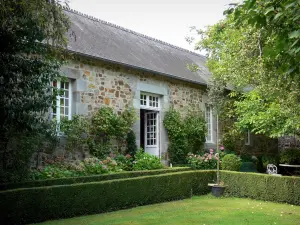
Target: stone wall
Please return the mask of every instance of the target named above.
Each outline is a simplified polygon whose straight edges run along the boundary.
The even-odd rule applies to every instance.
[[[160,116],[160,156],[167,161],[167,154],[168,140],[166,131],[163,125],[164,114],[171,106],[178,110],[184,115],[189,109],[194,110],[204,110],[204,102],[206,98],[204,86],[194,84],[139,70],[133,69],[127,67],[92,59],[80,57],[76,57],[63,67],[62,70],[72,83],[73,101],[72,113],[77,114],[90,115],[104,105],[109,106],[114,108],[116,112],[120,112],[125,109],[126,105],[134,106],[138,115],[140,110],[140,93],[145,92],[159,95],[161,103]],[[139,119],[133,127],[137,137],[137,144],[140,145],[140,122]]]
[[[166,87],[169,101],[169,105],[175,106],[174,108],[185,112],[188,108],[197,109],[202,108],[202,97],[205,92],[205,88],[199,85],[195,85],[158,75],[137,70],[133,70],[128,68],[96,60],[78,58],[75,60],[71,60],[68,64],[64,66],[63,71],[67,77],[71,78],[73,82],[73,92],[74,98],[77,104],[74,113],[87,114],[90,114],[101,107],[101,105],[107,105],[116,109],[116,111],[122,111],[127,104],[132,104],[139,84],[149,84],[159,88],[160,87]],[[84,113],[82,111],[82,109],[86,109]]]

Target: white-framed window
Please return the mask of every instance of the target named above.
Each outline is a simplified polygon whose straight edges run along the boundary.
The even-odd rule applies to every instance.
[[[248,129],[245,133],[245,145],[250,145],[251,141],[251,134],[249,130]]]
[[[150,109],[157,110],[160,108],[160,97],[158,95],[145,93],[141,93],[140,96],[140,108],[146,109]]]
[[[53,86],[57,88],[59,93],[56,97],[56,99],[53,103],[52,112],[52,118],[56,120],[58,124],[60,123],[61,119],[66,118],[71,119],[71,110],[72,104],[71,106],[72,100],[72,86],[70,81],[53,81]]]
[[[213,121],[212,111],[212,107],[207,105],[206,104],[205,111],[205,117],[207,128],[206,142],[208,143],[212,143],[213,141],[213,126],[212,119]]]

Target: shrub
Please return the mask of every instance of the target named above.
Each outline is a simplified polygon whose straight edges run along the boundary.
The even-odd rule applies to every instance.
[[[184,131],[184,126],[180,113],[172,108],[166,113],[163,123],[168,133],[169,142],[168,151],[170,162],[174,164],[185,164],[186,162],[186,158],[185,158],[189,150],[188,149],[188,145],[187,141],[186,134]]]
[[[65,118],[60,121],[60,131],[63,132],[67,140],[66,147],[67,150],[72,151],[80,151],[84,150],[87,146],[88,141],[90,137],[90,134],[91,122],[89,118],[85,116],[79,115],[73,115],[71,120],[68,120],[68,118]]]
[[[241,163],[241,162],[240,158],[233,154],[227,154],[227,156],[226,154],[222,160],[222,164],[221,162],[222,168],[223,170],[238,171],[240,171]]]
[[[204,170],[215,169],[217,168],[218,156],[217,158],[214,154],[213,156],[213,151],[209,152],[211,153],[206,153],[203,155],[195,155],[191,153],[188,154],[187,160],[191,168],[196,169],[200,169]]]
[[[133,124],[136,119],[136,114],[135,110],[131,107],[125,109],[120,115],[114,112],[113,108],[109,107],[102,107],[92,116],[92,125],[91,130],[93,137],[89,143],[91,153],[100,158],[107,154],[108,148],[109,150],[111,140],[114,138],[118,144],[118,149],[124,143],[126,136],[130,130]]]
[[[195,112],[189,111],[185,118],[182,118],[179,112],[171,108],[166,114],[163,122],[168,132],[169,143],[168,154],[169,152],[170,161],[175,164],[186,164],[186,156],[190,150],[193,153],[198,153],[203,151],[203,145],[205,142],[206,129],[206,125],[203,113],[200,111]]]
[[[205,142],[206,138],[207,128],[205,119],[202,112],[196,111],[190,111],[184,119],[183,123],[184,125],[185,131],[187,138],[188,147],[194,154],[199,153],[203,151],[203,146]]]
[[[246,173],[226,171],[220,171],[221,180],[227,185],[228,185],[225,190],[225,194],[226,196],[246,198],[250,198],[259,200],[279,202],[287,203],[296,205],[300,205],[300,177],[282,176],[275,176],[263,174],[253,173]]]
[[[133,166],[133,159],[131,155],[129,154],[125,155],[124,157],[124,155],[120,155],[114,156],[113,160],[114,159],[117,163],[118,165],[118,169],[119,168],[126,171],[131,171]]]
[[[281,152],[280,157],[280,161],[281,163],[292,164],[300,164],[300,149],[290,148],[288,149],[286,149]]]
[[[97,158],[93,157],[91,158],[85,158],[82,162],[78,161],[72,162],[65,162],[63,161],[59,162],[55,161],[51,162],[48,161],[49,164],[43,168],[40,168],[31,172],[31,179],[36,180],[42,179],[61,178],[81,176],[88,175],[94,175],[108,173],[122,171],[118,166],[117,162],[109,157],[102,161]]]
[[[101,174],[105,173],[121,171],[120,170],[117,166],[118,166],[117,162],[109,157],[108,157],[104,160],[100,161],[99,159],[95,158],[85,158],[83,162],[85,170],[87,174]]]
[[[125,179],[79,184],[66,185],[25,189],[19,189],[4,191],[0,192],[1,205],[0,208],[0,218],[7,223],[4,224],[21,224],[38,222],[46,220],[71,217],[104,212],[143,205],[191,197],[194,194],[205,194],[209,193],[210,189],[207,184],[213,180],[215,173],[214,171],[190,171],[176,173]]]
[[[126,151],[125,153],[130,155],[133,156],[136,154],[137,150],[136,140],[136,136],[134,132],[132,131],[134,130],[130,130],[128,134],[127,135],[126,142],[127,146]]]
[[[164,167],[159,158],[153,155],[151,155],[145,152],[141,149],[136,153],[135,158],[135,160],[133,166],[133,170],[147,170],[160,169]]]
[[[242,162],[240,170],[242,172],[257,172],[256,165],[254,162]]]
[[[28,181],[16,183],[8,183],[0,184],[0,190],[14,189],[19,188],[27,188],[47,186],[62,185],[80,183],[95,182],[108,180],[121,179],[137,177],[142,176],[156,175],[161,174],[179,172],[188,171],[192,170],[188,167],[176,167],[178,168],[173,167],[173,168],[153,170],[147,171],[148,170],[141,171],[119,172],[117,173],[88,176],[75,177],[54,179],[38,180]]]

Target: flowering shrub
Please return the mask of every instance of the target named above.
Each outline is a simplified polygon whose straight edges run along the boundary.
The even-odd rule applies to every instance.
[[[217,163],[219,159],[219,157],[218,156],[213,154],[213,148],[212,150],[211,148],[210,153],[205,153],[203,156],[190,153],[188,154],[187,159],[188,162],[190,166],[194,169],[203,169],[201,170],[216,169],[217,167]]]
[[[135,161],[133,163],[133,170],[146,170],[161,169],[164,167],[159,158],[153,155],[151,155],[143,151],[145,150],[141,149],[136,153],[135,157]]]
[[[86,173],[87,174],[101,174],[105,173],[121,171],[120,170],[117,166],[118,165],[117,162],[109,157],[108,157],[104,160],[101,161],[97,158],[93,157],[94,158],[85,158],[83,162]]]
[[[93,157],[91,158],[87,158],[82,161],[65,162],[60,159],[52,160],[47,161],[48,165],[42,168],[37,168],[39,169],[31,171],[31,179],[35,180],[46,179],[56,178],[75,177],[79,176],[92,175],[108,173],[121,171],[122,170],[118,167],[118,163],[113,159],[109,157],[102,161],[97,158]]]
[[[118,168],[119,168],[126,171],[131,171],[133,166],[133,159],[131,155],[129,154],[124,155],[126,156],[122,155],[113,156],[113,159],[117,162],[118,166]]]

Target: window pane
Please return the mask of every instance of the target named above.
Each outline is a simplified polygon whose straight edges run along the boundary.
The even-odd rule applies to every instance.
[[[63,89],[64,87],[64,82],[61,82],[60,88]]]
[[[64,107],[60,107],[60,114],[63,115],[64,113]]]
[[[69,83],[67,81],[65,84],[65,88],[64,86],[65,89],[69,89]]]
[[[65,115],[68,115],[69,114],[69,110],[67,106],[65,109]]]
[[[69,99],[65,99],[65,106],[69,106]]]
[[[62,97],[60,100],[60,105],[63,106],[64,106],[64,99]]]
[[[69,96],[69,91],[65,91],[64,94],[64,95],[67,99]]]

